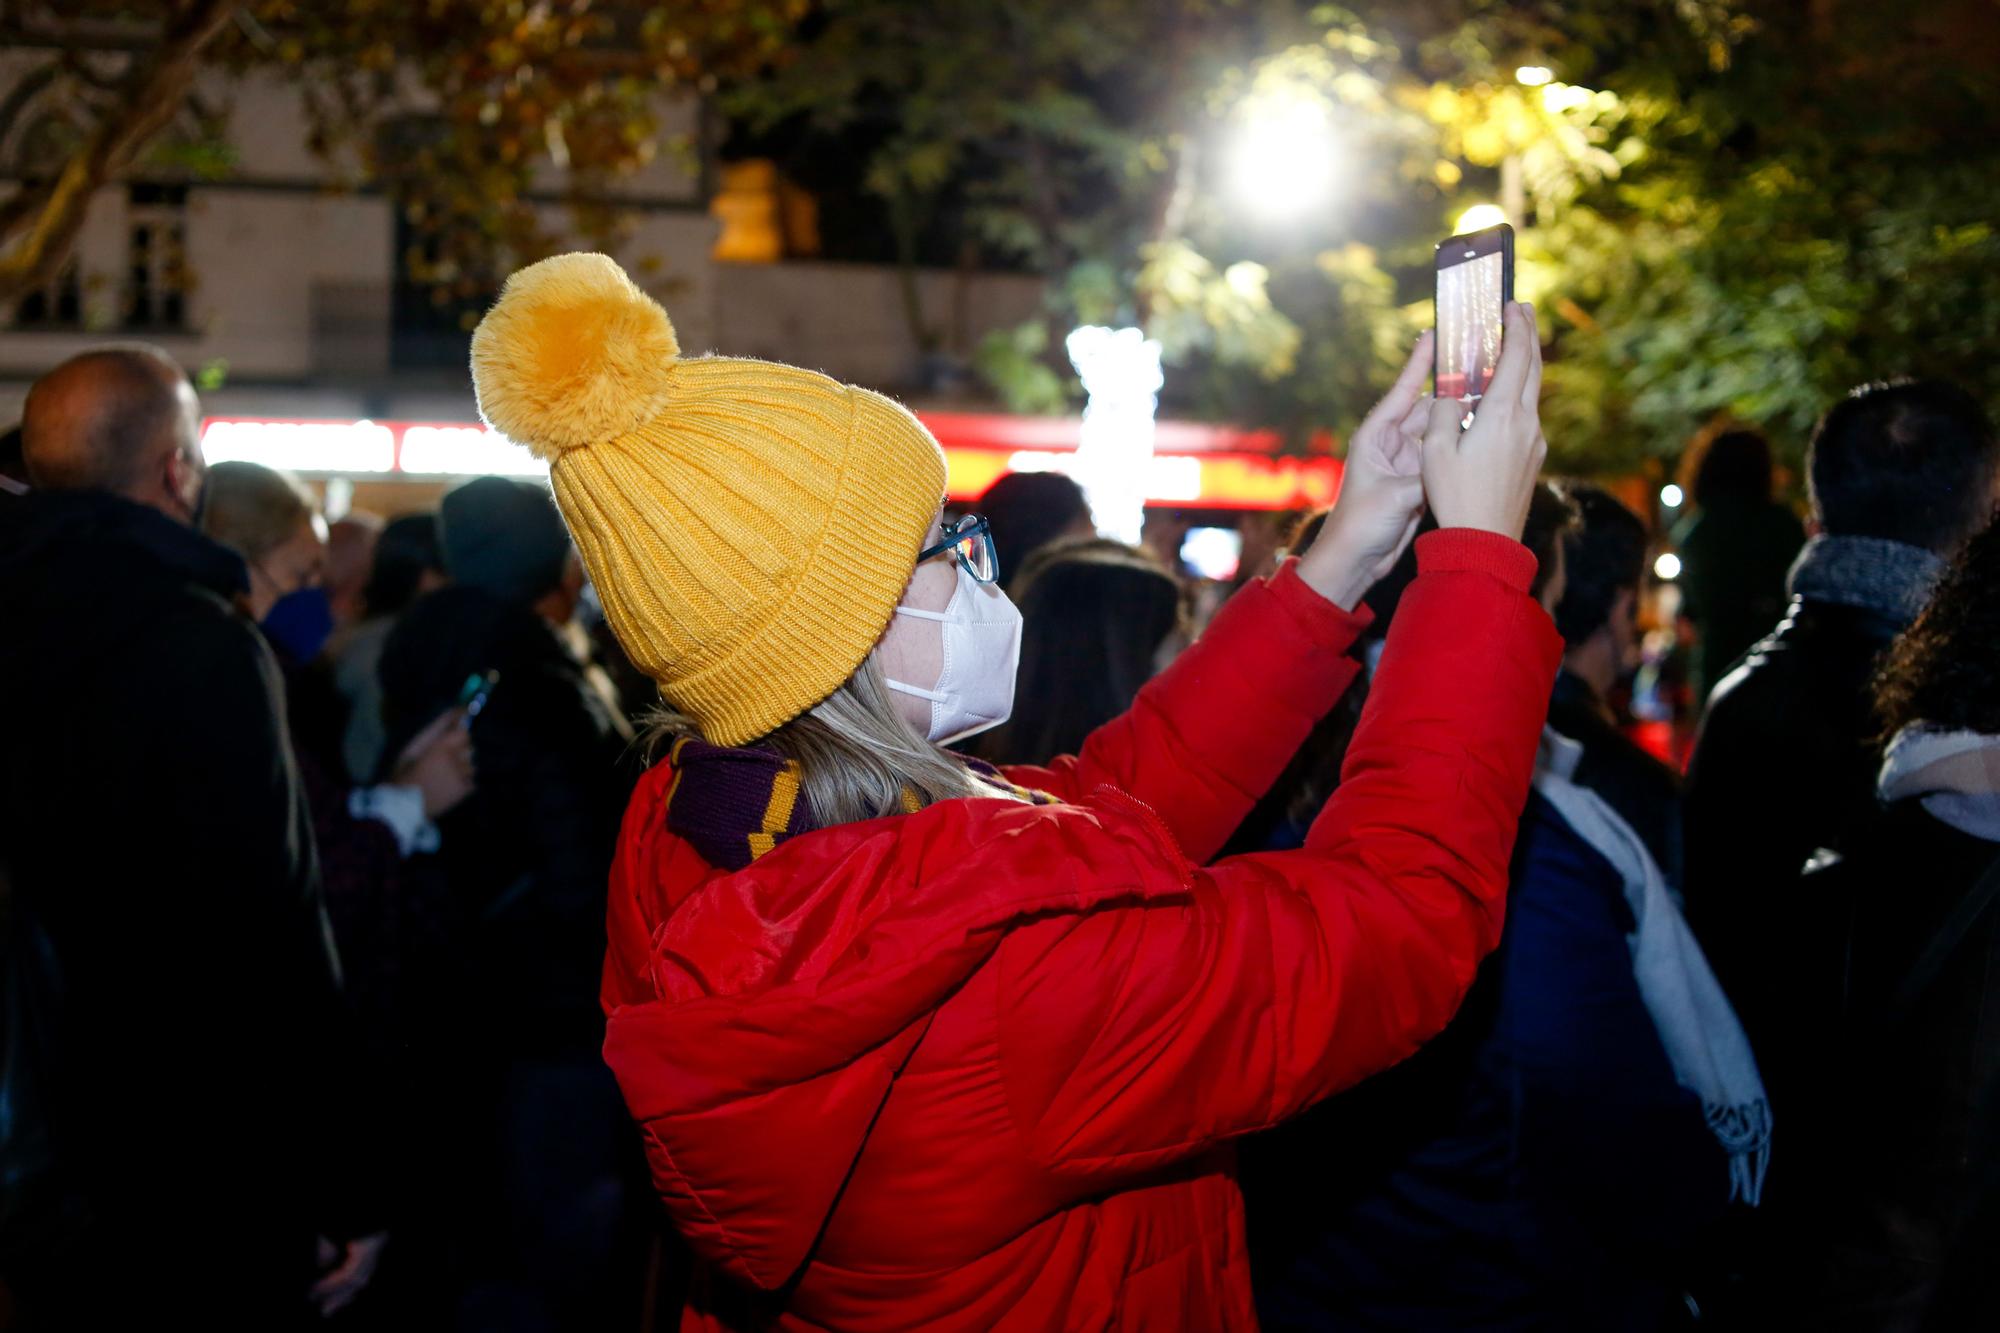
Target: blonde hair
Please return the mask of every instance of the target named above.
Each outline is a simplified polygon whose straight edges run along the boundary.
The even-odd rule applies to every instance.
[[[987,782],[958,759],[913,730],[897,710],[872,654],[836,692],[806,712],[752,744],[771,749],[800,766],[800,787],[813,817],[823,827],[914,811],[940,801],[965,797],[1020,798],[1012,791]],[[653,751],[682,737],[703,738],[693,720],[665,706],[652,715],[647,738]]]
[[[293,475],[250,462],[232,461],[214,464],[209,470],[201,530],[254,564],[291,539],[303,523],[310,525],[318,515],[318,504],[310,491]]]

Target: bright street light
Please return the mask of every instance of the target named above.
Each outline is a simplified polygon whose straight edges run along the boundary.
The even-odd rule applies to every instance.
[[[1516,81],[1524,86],[1537,87],[1548,84],[1554,80],[1553,71],[1547,67],[1537,65],[1519,66],[1515,72]]]
[[[1460,214],[1455,225],[1454,233],[1462,235],[1508,222],[1507,213],[1499,206],[1488,202],[1470,206]]]
[[[1653,567],[1655,575],[1663,581],[1674,581],[1682,571],[1682,563],[1680,558],[1672,552],[1664,552],[1656,560]]]
[[[1240,114],[1228,158],[1229,189],[1242,207],[1268,221],[1278,223],[1299,220],[1332,199],[1339,146],[1328,107],[1319,100],[1297,93],[1273,93],[1254,98]]]
[[[1659,496],[1661,504],[1668,509],[1677,508],[1681,506],[1685,498],[1682,488],[1675,484],[1670,483],[1662,487]]]
[[[1088,395],[1077,453],[1070,474],[1083,488],[1098,533],[1133,544],[1140,542],[1154,442],[1157,395],[1163,386],[1160,344],[1133,326],[1119,329],[1087,325],[1069,333],[1065,347]]]

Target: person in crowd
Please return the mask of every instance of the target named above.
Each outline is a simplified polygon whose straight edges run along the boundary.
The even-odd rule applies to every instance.
[[[1564,539],[1565,588],[1554,618],[1567,647],[1550,708],[1549,727],[1583,747],[1574,780],[1606,800],[1640,836],[1676,894],[1681,891],[1683,846],[1679,775],[1629,738],[1613,702],[1616,687],[1637,669],[1641,660],[1638,609],[1650,541],[1643,522],[1608,491],[1592,484],[1571,482],[1563,490],[1580,517]]]
[[[604,255],[565,255],[517,272],[474,334],[474,382],[485,419],[543,457],[613,627],[679,717],[629,809],[611,887],[605,1053],[643,1134],[658,1191],[701,1260],[683,1327],[1254,1328],[1230,1142],[1398,1061],[1443,1025],[1496,932],[1505,867],[1560,646],[1528,590],[1534,560],[1517,542],[1540,459],[1539,355],[1530,311],[1513,306],[1493,392],[1463,437],[1453,408],[1418,402],[1431,351],[1421,343],[1388,399],[1355,433],[1341,504],[1311,551],[1234,599],[1209,632],[1071,759],[986,773],[938,746],[1008,717],[1020,626],[982,529],[943,525],[944,457],[917,419],[884,397],[788,366],[728,358],[681,359],[668,317]],[[1426,499],[1438,516],[1349,758],[1349,778],[1302,850],[1204,865],[1351,678],[1360,594],[1399,554]]]
[[[1782,1315],[1801,1328],[1916,1333],[1940,1295],[1940,1278],[1955,1259],[1991,1270],[1991,1252],[1977,1252],[1980,1216],[1992,1213],[1989,1109],[2000,1104],[2000,1043],[1990,1018],[2000,1001],[2000,527],[1989,523],[1952,562],[1928,604],[1887,651],[1872,689],[1875,715],[1888,741],[1876,784],[1885,813],[1845,843],[1842,857],[1795,882],[1791,978],[1773,1045],[1783,1056],[1787,1152],[1798,1159],[1788,1178],[1796,1194],[1778,1256],[1799,1266],[1778,1270],[1767,1318]],[[1970,1298],[1981,1318],[1960,1304],[1954,1329],[2000,1327],[2000,1307],[1989,1279]]]
[[[979,498],[973,509],[986,519],[996,544],[1010,551],[1010,569],[1006,576],[1008,590],[1032,553],[1059,541],[1089,539],[1097,534],[1081,485],[1061,472],[1034,473],[1010,473],[999,478]]]
[[[1789,888],[1814,852],[1834,849],[1876,817],[1875,772],[1880,761],[1867,684],[1883,650],[1922,606],[1947,556],[1990,515],[2000,480],[2000,449],[1985,411],[1964,391],[1943,383],[1901,381],[1863,386],[1834,407],[1820,423],[1810,444],[1808,471],[1817,533],[1790,574],[1791,612],[1715,691],[1691,756],[1685,807],[1689,917],[1758,1045],[1765,1014],[1788,988],[1789,941],[1798,924]]]
[[[25,457],[35,488],[0,535],[0,690],[14,705],[1,751],[0,878],[8,882],[10,1007],[24,998],[54,1021],[46,1044],[9,1054],[10,1079],[38,1069],[49,1151],[29,1184],[10,1174],[4,1264],[22,1328],[136,1328],[170,1305],[207,1328],[283,1328],[309,1313],[308,1292],[328,1312],[359,1294],[380,1252],[381,1195],[372,1105],[321,897],[308,807],[287,740],[279,667],[240,603],[252,586],[242,559],[195,530],[205,491],[196,398],[181,370],[158,350],[134,345],[90,351],[64,362],[31,387],[24,414]],[[10,1117],[0,1130],[11,1169],[28,1126]],[[33,969],[22,967],[24,935],[38,941]]]
[[[972,741],[969,751],[994,764],[1039,764],[1079,750],[1090,733],[1127,710],[1161,664],[1161,655],[1183,630],[1184,612],[1181,585],[1145,551],[1107,538],[1043,546],[1015,581],[1023,623],[1016,706],[1007,722]]]
[[[404,515],[387,522],[374,546],[373,562],[362,592],[363,617],[331,646],[333,682],[346,706],[347,718],[341,745],[348,779],[363,786],[379,779],[385,738],[378,668],[388,637],[400,613],[418,597],[443,586],[446,581],[434,513]]]
[[[384,528],[384,519],[368,511],[352,510],[327,527],[324,583],[335,623],[336,641],[360,621],[366,613],[365,591],[375,559],[376,548]]]
[[[1438,1038],[1398,1068],[1246,1147],[1245,1188],[1260,1317],[1267,1329],[1459,1328],[1641,1331],[1669,1326],[1680,1311],[1687,1247],[1736,1189],[1755,1196],[1768,1125],[1749,1048],[1666,891],[1664,878],[1631,827],[1576,779],[1581,747],[1549,731],[1514,851],[1505,932],[1463,1007]],[[1564,540],[1577,511],[1556,489],[1541,486],[1529,511],[1523,539],[1539,559],[1534,594],[1551,609],[1565,598]],[[1708,1128],[1741,1117],[1726,1137]]]
[[[336,623],[324,577],[328,553],[315,498],[295,477],[254,463],[232,460],[209,469],[202,532],[242,556],[251,582],[243,604],[268,639],[285,679],[288,729],[312,815],[329,913],[347,968],[349,989],[370,1033],[392,1049],[405,1039],[396,1022],[397,919],[401,909],[397,870],[400,858],[437,849],[436,819],[469,796],[473,782],[471,742],[457,715],[445,715],[411,741],[383,784],[357,786],[346,781],[343,745],[345,710],[321,657]]]
[[[477,792],[438,821],[442,846],[422,870],[441,884],[418,886],[422,897],[454,905],[461,959],[450,994],[436,997],[453,1036],[455,1067],[444,1083],[462,1149],[450,1160],[439,1242],[454,1249],[462,1290],[458,1319],[470,1328],[553,1329],[611,1326],[637,1305],[637,1259],[626,1250],[625,1179],[631,1132],[600,1054],[605,1022],[595,1000],[605,953],[606,887],[621,814],[632,784],[625,735],[561,632],[573,621],[581,586],[568,535],[544,486],[494,476],[465,483],[443,497],[438,532],[450,584],[415,600],[390,632],[379,672],[391,754],[475,696],[469,729],[477,764]],[[450,1018],[467,994],[479,995],[479,1020],[469,1031]]]
[[[1694,699],[1700,704],[1729,669],[1776,621],[1784,606],[1786,573],[1806,537],[1793,511],[1774,499],[1773,464],[1768,440],[1754,430],[1727,430],[1698,448],[1687,471],[1693,509],[1674,534],[1681,561],[1682,613],[1696,629],[1690,671]]]

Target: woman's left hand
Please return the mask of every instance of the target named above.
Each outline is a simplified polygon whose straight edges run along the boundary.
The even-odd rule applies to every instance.
[[[1421,390],[1431,367],[1433,336],[1429,331],[1420,336],[1395,384],[1350,437],[1339,496],[1316,542],[1300,557],[1299,574],[1316,592],[1351,612],[1371,585],[1393,567],[1414,535],[1423,511],[1422,448],[1431,401]]]

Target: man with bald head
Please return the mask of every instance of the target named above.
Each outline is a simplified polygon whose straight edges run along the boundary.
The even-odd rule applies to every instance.
[[[321,896],[308,814],[285,728],[281,678],[271,652],[238,604],[249,584],[241,559],[195,531],[204,478],[195,395],[179,368],[155,348],[114,346],[73,357],[32,386],[23,414],[24,458],[32,487],[0,526],[0,695],[12,704],[0,741],[0,870],[8,889],[7,969],[33,954],[37,1009],[56,1018],[32,1040],[50,1147],[7,1222],[0,1258],[26,1327],[124,1327],[171,1307],[202,1327],[279,1329],[310,1313],[319,1235],[344,1243],[374,1230],[356,1130],[362,1085]],[[355,1288],[335,1249],[335,1289]]]

